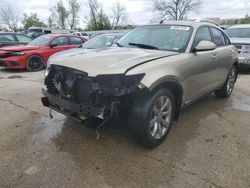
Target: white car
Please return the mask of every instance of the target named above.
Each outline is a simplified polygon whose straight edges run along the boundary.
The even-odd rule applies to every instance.
[[[227,33],[233,45],[237,48],[239,56],[239,68],[250,69],[250,24],[245,24],[241,25],[237,25],[231,26],[226,29],[226,33]]]
[[[84,32],[74,32],[73,34],[77,36],[79,36],[83,37],[88,40],[91,38],[89,37],[88,33]]]

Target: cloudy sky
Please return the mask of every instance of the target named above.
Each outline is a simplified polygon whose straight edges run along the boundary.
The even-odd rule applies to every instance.
[[[243,17],[247,14],[250,14],[250,0],[202,0],[202,7],[199,14],[193,14],[188,17],[191,18],[212,18],[216,17],[225,18],[236,18]],[[127,7],[127,11],[129,16],[129,23],[138,24],[146,24],[157,15],[153,11],[153,6],[152,4],[153,0],[119,0]],[[0,7],[2,7],[6,2],[11,4],[15,8],[16,12],[17,10],[22,16],[24,12],[30,14],[28,13],[37,12],[38,16],[42,21],[46,22],[47,18],[50,14],[49,8],[55,4],[56,0],[0,0]],[[110,15],[110,10],[116,0],[98,0],[102,4],[106,14]],[[81,17],[88,16],[88,7],[87,0],[78,0],[81,4],[81,14],[80,12]],[[83,25],[83,23],[80,24]]]

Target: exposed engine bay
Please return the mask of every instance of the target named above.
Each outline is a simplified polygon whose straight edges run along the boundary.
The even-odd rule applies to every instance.
[[[47,68],[45,82],[43,88],[43,93],[46,97],[42,98],[43,105],[58,111],[62,113],[73,117],[79,120],[81,120],[89,116],[97,117],[103,119],[113,116],[117,114],[119,109],[119,105],[129,98],[130,94],[131,94],[139,90],[138,85],[141,80],[144,76],[144,74],[136,75],[130,75],[128,76],[123,74],[111,75],[99,75],[95,77],[89,77],[87,73],[83,72],[73,69],[67,67],[55,65],[52,65]]]

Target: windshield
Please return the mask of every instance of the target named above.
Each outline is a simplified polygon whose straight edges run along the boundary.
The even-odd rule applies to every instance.
[[[117,37],[118,36],[110,35],[101,35],[97,36],[93,38],[86,42],[83,46],[84,48],[93,49],[97,49],[102,48],[109,47],[113,44]]]
[[[230,28],[226,30],[227,35],[228,33],[229,38],[250,38],[250,28],[231,28],[230,30]]]
[[[46,35],[42,35],[44,36],[41,36],[30,42],[28,45],[33,46],[43,46],[47,45],[52,38],[53,37]]]
[[[118,41],[117,40],[117,45],[121,47],[126,47],[133,48],[135,47],[140,48],[144,48],[158,50],[162,50],[180,52],[185,52],[187,46],[192,32],[192,28],[188,26],[165,25],[160,25],[162,26],[148,26],[142,27],[135,29],[127,34]]]

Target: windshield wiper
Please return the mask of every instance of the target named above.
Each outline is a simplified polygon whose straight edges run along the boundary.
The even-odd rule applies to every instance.
[[[119,43],[119,42],[115,42],[115,43],[118,47],[122,47],[124,46]]]
[[[133,43],[129,43],[129,45],[134,46],[136,46],[140,48],[148,49],[152,49],[159,50],[159,48],[157,47],[145,44]]]

